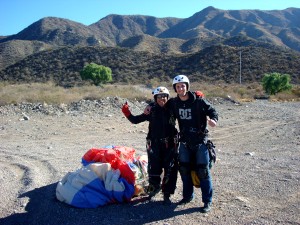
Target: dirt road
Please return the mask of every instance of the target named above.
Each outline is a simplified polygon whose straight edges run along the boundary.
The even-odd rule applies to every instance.
[[[174,203],[181,199],[182,185],[179,178],[176,193],[171,199],[173,203],[170,207],[162,205],[162,196],[158,194],[152,202],[138,202],[110,205],[94,209],[77,209],[60,202],[55,197],[55,189],[58,181],[68,172],[81,167],[81,156],[92,147],[103,147],[107,145],[120,145],[134,147],[138,154],[144,154],[147,124],[131,125],[121,113],[120,107],[124,99],[112,99],[100,101],[83,101],[70,106],[24,105],[0,107],[0,136],[1,140],[0,153],[0,191],[2,203],[0,207],[0,224],[40,224],[82,224],[219,224],[300,224],[300,109],[300,103],[273,103],[262,100],[239,105],[224,101],[213,101],[220,116],[218,126],[210,131],[210,136],[217,148],[218,160],[212,170],[214,187],[213,210],[208,214],[202,214],[198,211],[201,204],[200,189],[195,189],[196,199],[189,204],[180,207]],[[139,113],[144,108],[144,103],[130,102],[133,113]]]

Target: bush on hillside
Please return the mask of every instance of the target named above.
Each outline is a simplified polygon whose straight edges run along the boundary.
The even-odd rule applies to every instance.
[[[92,80],[94,84],[98,86],[99,85],[102,83],[106,83],[112,81],[112,72],[110,68],[102,65],[98,65],[94,63],[89,63],[91,64],[86,65],[82,71],[80,73],[82,79],[85,80]]]

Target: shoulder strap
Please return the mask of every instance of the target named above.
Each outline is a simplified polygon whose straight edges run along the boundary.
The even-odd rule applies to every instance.
[[[178,120],[179,116],[178,103],[178,97],[176,97],[173,99],[173,103],[172,110],[173,111],[175,115],[174,114],[175,118],[177,118]]]
[[[200,113],[204,112],[203,108],[200,106],[201,102],[200,104],[201,100],[199,100],[203,98],[201,97],[197,97],[195,101],[196,101],[197,118],[197,125],[200,133],[205,134],[205,129],[204,131],[201,125],[201,118]]]

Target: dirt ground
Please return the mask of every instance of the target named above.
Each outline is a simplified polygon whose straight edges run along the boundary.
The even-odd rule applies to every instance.
[[[122,115],[120,107],[124,99],[106,99],[102,101],[84,101],[71,106],[61,105],[57,108],[45,105],[20,105],[0,107],[0,136],[1,140],[0,153],[0,191],[2,204],[0,206],[0,224],[12,225],[75,224],[221,224],[300,224],[300,115],[300,102],[276,103],[260,100],[251,103],[235,104],[229,101],[212,100],[219,114],[219,122],[217,127],[210,130],[210,138],[216,146],[218,159],[212,170],[214,187],[213,210],[207,214],[200,213],[198,209],[202,206],[200,189],[195,189],[196,197],[194,201],[183,206],[174,204],[181,199],[182,187],[180,176],[177,185],[176,193],[171,199],[173,203],[169,206],[162,205],[162,195],[158,194],[151,202],[134,201],[130,203],[109,205],[93,209],[78,209],[56,200],[55,191],[58,181],[68,172],[81,168],[81,158],[90,148],[111,145],[121,145],[135,148],[138,155],[145,154],[145,139],[148,123],[133,125]],[[133,113],[139,113],[144,107],[144,103],[130,102]]]

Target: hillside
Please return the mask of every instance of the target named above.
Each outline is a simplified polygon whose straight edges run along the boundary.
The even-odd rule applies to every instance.
[[[114,82],[138,82],[155,78],[166,80],[174,74],[181,73],[189,74],[195,80],[222,80],[228,82],[237,82],[239,74],[239,52],[242,52],[242,73],[244,81],[259,81],[263,73],[270,72],[278,72],[291,74],[293,83],[299,83],[299,70],[300,38],[300,8],[290,8],[283,10],[222,10],[209,7],[185,19],[171,18],[158,18],[150,16],[136,15],[109,15],[88,26],[66,19],[51,17],[43,18],[16,34],[0,38],[0,80],[16,81],[20,82],[53,80],[59,84],[68,86],[81,83],[79,72],[85,64],[93,62],[107,66],[113,69]]]
[[[53,81],[58,84],[64,86],[71,86],[83,84],[79,74],[85,64],[92,62],[110,67],[113,72],[113,82],[139,83],[143,83],[155,78],[164,81],[168,81],[176,74],[188,74],[192,81],[204,81],[211,82],[224,81],[230,83],[235,83],[239,81],[240,67],[240,50],[241,52],[242,69],[241,72],[243,82],[251,82],[260,81],[264,73],[278,72],[281,73],[289,73],[292,77],[292,83],[300,83],[299,77],[300,65],[300,54],[280,49],[273,49],[251,46],[251,45],[241,48],[225,45],[219,45],[206,48],[196,53],[187,54],[167,55],[156,54],[123,48],[103,47],[64,47],[54,50],[45,51],[31,55],[13,65],[8,67],[0,72],[0,80],[6,80],[18,82],[40,82]]]
[[[11,41],[0,43],[0,68],[4,68],[15,63],[16,62],[30,55],[44,50],[47,49],[53,48],[52,45],[46,44],[45,42],[37,41],[17,40],[11,40]]]

